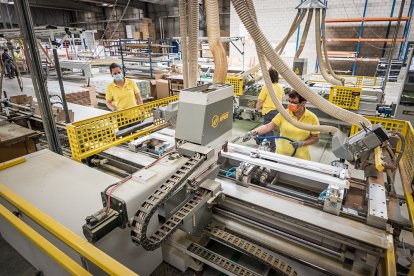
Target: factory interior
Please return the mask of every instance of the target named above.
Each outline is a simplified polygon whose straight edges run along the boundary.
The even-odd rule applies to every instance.
[[[0,275],[141,275],[145,276],[182,275],[306,275],[414,275],[414,30],[411,26],[414,0],[4,0],[0,0],[0,49],[2,54],[0,77]]]

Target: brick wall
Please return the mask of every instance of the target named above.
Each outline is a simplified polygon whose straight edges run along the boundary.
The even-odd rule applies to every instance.
[[[280,41],[287,33],[296,14],[295,7],[301,2],[298,0],[291,1],[277,0],[254,0],[259,23],[261,28],[271,43],[277,45]],[[351,18],[362,17],[365,0],[329,0],[328,5],[327,18]],[[357,38],[359,33],[360,23],[332,23],[327,25],[327,37],[341,37]],[[391,10],[393,0],[369,0],[367,7],[366,17],[389,17]],[[308,59],[308,73],[314,72],[316,59],[314,21],[312,22],[306,45],[301,56]],[[384,38],[388,22],[371,22],[365,24],[364,33],[363,37],[370,38]],[[380,43],[362,43],[360,51],[360,57],[382,57],[383,43]],[[237,15],[232,6],[231,8],[230,23],[230,32],[231,36],[236,36],[243,35],[243,28]],[[245,47],[245,67],[249,69],[249,65],[258,63],[255,51],[254,43],[247,41]],[[346,42],[336,43],[330,42],[328,45],[328,51],[356,51],[357,42]],[[356,74],[361,75],[371,75],[375,74],[376,62],[358,62],[357,67]],[[297,32],[296,32],[289,41],[287,47],[287,52],[283,57],[288,64],[292,66],[293,58],[289,53],[294,53],[296,46]],[[352,68],[353,62],[347,61],[332,61],[333,70],[340,70],[344,72],[349,72]],[[242,56],[231,46],[230,53],[230,59],[233,66],[242,65]],[[398,16],[401,0],[398,0],[394,12],[394,16]],[[414,40],[414,28],[410,28],[409,40]],[[404,12],[404,16],[407,15],[410,1],[406,1]],[[393,55],[396,59],[400,47],[400,43],[398,43]],[[402,23],[400,30],[399,37],[402,37],[405,22]],[[301,24],[301,33],[302,35],[305,20]],[[390,34],[390,38],[392,38],[393,30],[392,26]],[[384,55],[388,57],[388,50]],[[387,47],[392,45],[388,42]]]

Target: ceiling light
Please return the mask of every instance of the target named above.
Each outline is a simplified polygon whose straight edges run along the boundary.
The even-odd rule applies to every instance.
[[[108,6],[108,3],[102,3],[102,6]]]
[[[13,5],[14,5],[14,1],[9,1],[8,4]]]

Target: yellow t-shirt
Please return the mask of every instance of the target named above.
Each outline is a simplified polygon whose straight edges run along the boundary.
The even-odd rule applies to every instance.
[[[258,97],[258,99],[263,101],[262,112],[263,115],[265,115],[269,112],[273,110],[277,110],[277,109],[273,103],[273,102],[266,87],[266,85],[264,85]],[[285,94],[284,95],[284,90],[282,86],[278,83],[273,83],[272,86],[279,101],[282,101],[283,98]]]
[[[121,110],[136,106],[137,106],[136,99],[135,95],[140,93],[139,89],[134,81],[125,77],[125,82],[122,87],[118,86],[115,82],[109,84],[106,89],[106,100],[111,102],[115,106],[117,110]]]
[[[284,136],[293,140],[303,141],[307,139],[311,134],[319,134],[318,130],[314,132],[300,129],[294,126],[283,118],[280,113],[271,121],[280,128],[280,136]],[[282,139],[277,139],[277,146],[276,153],[291,156],[294,150],[293,146],[292,146],[288,140]],[[306,109],[304,114],[299,121],[308,124],[319,125],[319,121],[316,115],[310,111]],[[311,160],[309,146],[303,146],[298,148],[294,157],[295,157],[307,160]],[[287,110],[288,113],[297,120],[298,120],[291,111]]]
[[[23,59],[23,53],[21,52],[17,53],[19,52],[14,51],[14,57],[15,61],[22,61]]]

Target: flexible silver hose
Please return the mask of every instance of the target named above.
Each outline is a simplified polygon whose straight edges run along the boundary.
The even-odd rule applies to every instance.
[[[297,76],[274,50],[269,42],[266,38],[258,25],[252,18],[243,0],[232,0],[232,3],[238,15],[246,28],[254,40],[257,46],[260,47],[263,52],[272,65],[284,78],[291,86],[295,90],[306,99],[312,103],[316,107],[329,115],[345,122],[359,126],[361,126],[361,122],[368,126],[372,126],[369,120],[360,115],[343,109],[326,100],[322,97],[315,93]],[[326,131],[324,130],[320,129],[320,131]]]
[[[264,79],[266,87],[273,102],[278,111],[284,119],[296,127],[300,129],[311,131],[319,131],[333,133],[337,132],[338,130],[337,128],[330,126],[312,125],[303,123],[299,121],[294,119],[285,109],[277,97],[275,92],[273,88],[269,73],[267,69],[266,59],[261,48],[256,43],[256,50]],[[257,22],[255,9],[252,0],[246,0],[246,4],[249,9],[251,17]]]
[[[188,32],[189,40],[188,38],[189,52],[189,79],[188,83],[189,87],[193,87],[197,86],[198,62],[198,42],[199,20],[199,9],[198,0],[189,0],[189,5],[188,28]]]
[[[312,9],[308,11],[308,15],[304,30],[304,32],[303,32],[299,47],[295,55],[295,58],[299,58],[304,48],[307,38],[313,15],[313,9]]]
[[[179,15],[180,33],[181,41],[182,63],[182,70],[184,87],[185,89],[189,87],[188,84],[189,77],[188,70],[188,48],[187,27],[187,13],[186,0],[179,0]]]
[[[320,13],[320,9],[315,9],[315,39],[316,49],[319,67],[322,75],[326,81],[334,85],[340,86],[342,85],[341,81],[338,80],[332,77],[327,73],[327,69],[323,60],[321,49],[321,34]]]
[[[225,83],[226,79],[228,66],[227,61],[226,53],[224,48],[220,40],[220,30],[219,17],[218,0],[205,0],[205,1],[207,27],[209,46],[214,58],[214,68],[213,83]]]
[[[288,33],[285,37],[275,48],[276,52],[280,51],[280,53],[283,52],[285,46],[288,41],[292,36],[296,30],[303,20],[306,15],[306,12],[299,13],[301,12],[299,10],[294,20]],[[247,76],[255,72],[260,68],[260,67],[259,63],[253,67],[247,70],[239,76],[243,79]]]
[[[326,26],[325,22],[326,18],[326,9],[323,9],[322,12],[322,45],[324,53],[325,63],[326,66],[329,72],[332,76],[332,77],[341,82],[342,86],[346,85],[345,84],[345,78],[342,78],[336,75],[331,66],[328,56],[327,46],[326,35]]]

